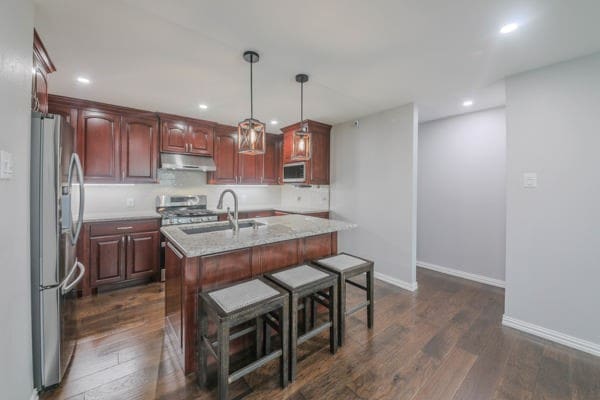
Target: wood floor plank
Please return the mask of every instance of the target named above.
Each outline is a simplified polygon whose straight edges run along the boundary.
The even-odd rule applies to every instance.
[[[297,380],[284,390],[279,387],[277,360],[232,384],[231,398],[308,400],[335,399],[403,400],[420,399],[518,400],[553,399],[600,400],[600,359],[500,326],[504,305],[503,290],[429,271],[418,269],[419,291],[412,293],[379,281],[375,284],[375,327],[368,331],[364,311],[347,318],[347,342],[335,355],[330,355],[326,331],[299,347]],[[161,284],[153,284],[99,294],[82,300],[78,316],[82,333],[73,362],[61,387],[41,395],[42,400],[102,400],[111,399],[212,400],[216,398],[215,386],[202,390],[196,387],[194,375],[184,375],[175,350],[164,332],[164,292],[160,292]],[[350,303],[359,303],[365,294],[351,288],[348,293]]]

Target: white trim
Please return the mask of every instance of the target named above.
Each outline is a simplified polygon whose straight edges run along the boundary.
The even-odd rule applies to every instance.
[[[416,281],[411,283],[383,274],[379,272],[374,272],[375,278],[391,284],[393,285],[412,292],[416,291],[418,288],[418,284]]]
[[[32,393],[30,397],[30,400],[38,400],[39,398],[38,392],[37,389],[34,388]]]
[[[581,339],[556,331],[530,323],[505,315],[503,315],[502,324],[505,326],[519,330],[548,340],[597,356],[600,356],[600,344],[595,343]]]
[[[469,273],[455,269],[441,266],[433,264],[420,261],[417,261],[417,267],[423,268],[450,275],[469,280],[474,281],[485,284],[502,288],[505,288],[505,281],[476,274]]]

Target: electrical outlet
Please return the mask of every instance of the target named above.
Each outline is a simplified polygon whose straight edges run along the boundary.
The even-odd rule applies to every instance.
[[[135,206],[135,202],[134,198],[127,198],[126,200],[126,204],[127,208],[134,208]]]

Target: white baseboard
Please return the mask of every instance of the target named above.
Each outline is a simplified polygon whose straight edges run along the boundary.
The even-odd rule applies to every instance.
[[[555,342],[596,356],[600,356],[600,344],[591,342],[581,339],[556,331],[549,329],[530,323],[504,315],[503,314],[502,324],[506,326]]]
[[[469,273],[462,271],[433,264],[420,261],[417,261],[417,267],[423,268],[450,275],[465,279],[474,281],[485,284],[502,288],[505,288],[505,281],[476,274]]]
[[[38,392],[37,389],[34,388],[32,393],[30,397],[30,400],[38,400],[39,398]]]
[[[416,291],[418,288],[418,282],[410,283],[378,272],[374,272],[375,278],[384,281],[393,285],[412,292]]]

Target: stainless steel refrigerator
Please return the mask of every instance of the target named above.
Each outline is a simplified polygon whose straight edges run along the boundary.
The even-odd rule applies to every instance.
[[[76,247],[83,220],[84,200],[83,174],[79,158],[74,150],[74,131],[62,116],[32,113],[31,145],[31,255],[34,379],[36,388],[42,390],[59,384],[68,366],[76,345],[77,333],[75,311],[77,298],[76,289],[85,272],[85,266],[76,259]]]

